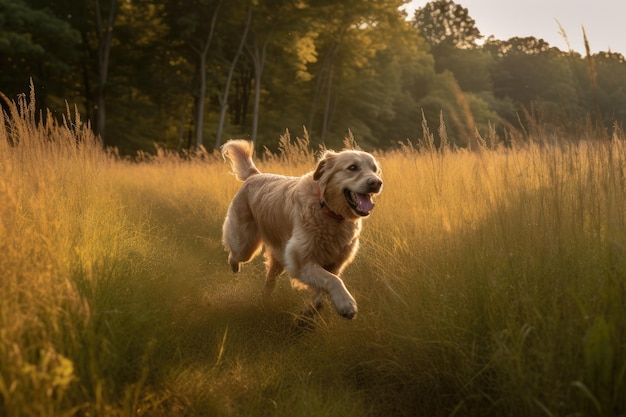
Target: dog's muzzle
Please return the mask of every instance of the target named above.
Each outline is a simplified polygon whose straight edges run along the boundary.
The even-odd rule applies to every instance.
[[[351,209],[360,216],[364,217],[368,216],[375,205],[371,198],[382,190],[382,180],[376,177],[368,178],[366,192],[358,192],[348,189],[344,189],[344,195],[347,202]]]

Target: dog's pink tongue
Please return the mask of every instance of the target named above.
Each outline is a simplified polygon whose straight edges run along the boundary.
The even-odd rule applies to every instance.
[[[374,204],[368,194],[362,194],[356,193],[357,205],[359,209],[359,210],[365,213],[369,213],[373,208]]]

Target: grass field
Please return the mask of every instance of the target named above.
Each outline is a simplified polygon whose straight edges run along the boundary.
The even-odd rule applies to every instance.
[[[539,416],[625,416],[626,412],[626,137],[618,130],[611,139],[593,139],[586,132],[572,139],[536,137],[517,147],[437,152],[407,145],[379,155],[386,186],[371,217],[365,221],[361,250],[343,277],[359,304],[359,316],[349,322],[327,307],[313,329],[303,330],[293,324],[305,296],[291,289],[287,278],[280,280],[271,306],[260,302],[264,270],[261,258],[247,265],[239,276],[230,273],[220,241],[221,224],[229,202],[239,185],[221,160],[211,154],[184,159],[162,153],[137,164],[103,151],[77,116],[69,111],[63,124],[35,112],[33,98],[14,105],[0,126],[0,415],[9,416]],[[292,144],[259,164],[264,171],[297,174],[313,169],[313,152]]]

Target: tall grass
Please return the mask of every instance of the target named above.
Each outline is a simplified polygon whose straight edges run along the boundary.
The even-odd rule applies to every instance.
[[[616,136],[612,142],[564,142],[559,145],[529,144],[523,148],[474,153],[415,153],[414,166],[388,164],[385,174],[387,184],[403,181],[411,185],[412,193],[405,188],[386,188],[383,204],[395,207],[404,206],[403,215],[389,217],[374,240],[389,248],[388,231],[399,241],[380,267],[380,275],[389,275],[389,258],[401,260],[399,270],[385,281],[393,288],[390,305],[405,304],[407,313],[399,320],[391,319],[403,339],[412,338],[415,353],[425,349],[446,352],[453,392],[460,396],[458,406],[464,415],[478,406],[499,415],[565,414],[585,410],[584,414],[624,412],[624,288],[624,141]],[[406,369],[406,355],[405,351],[398,359],[398,367]],[[422,359],[431,362],[431,353]],[[419,375],[417,367],[410,372]]]
[[[599,141],[587,130],[572,138],[544,137],[540,126],[528,135],[536,138],[505,149],[493,143],[474,151],[405,144],[396,150],[377,154],[383,168],[385,188],[370,219],[366,219],[360,252],[343,277],[359,303],[359,317],[353,321],[342,320],[330,307],[323,311],[314,330],[303,331],[292,323],[302,301],[283,278],[269,306],[260,301],[264,270],[261,259],[251,263],[238,275],[230,274],[220,242],[221,223],[230,200],[239,186],[219,157],[207,154],[184,159],[164,153],[134,163],[104,151],[78,116],[69,110],[60,123],[34,109],[34,96],[11,104],[0,126],[0,412],[9,416],[37,415],[194,415],[219,416],[244,415],[301,416],[454,415],[623,415],[626,411],[626,288],[626,188],[625,183],[626,139],[621,131]],[[315,152],[309,148],[305,138],[281,137],[278,153],[261,155],[261,170],[297,176],[313,168]]]

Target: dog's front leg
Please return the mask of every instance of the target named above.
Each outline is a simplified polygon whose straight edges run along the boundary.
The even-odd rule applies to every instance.
[[[311,263],[304,266],[300,269],[299,280],[313,288],[317,291],[326,291],[331,301],[339,314],[344,317],[350,319],[354,318],[357,312],[357,307],[356,302],[345,286],[343,282],[338,276],[333,274],[317,264]]]

